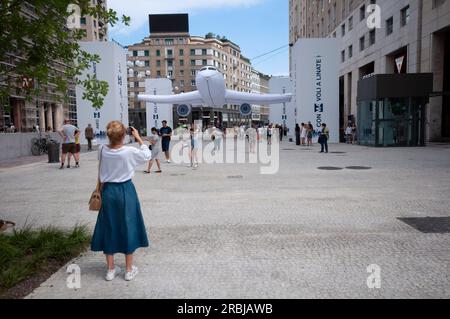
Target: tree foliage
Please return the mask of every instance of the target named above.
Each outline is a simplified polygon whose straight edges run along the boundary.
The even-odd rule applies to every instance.
[[[43,94],[52,94],[59,100],[66,97],[68,86],[72,83],[83,86],[85,92],[83,98],[89,100],[94,108],[101,108],[105,97],[108,92],[108,83],[100,80],[93,73],[82,79],[81,75],[94,63],[100,63],[100,57],[83,51],[78,43],[86,34],[82,29],[72,29],[68,27],[71,20],[76,22],[83,16],[94,16],[107,25],[113,26],[119,22],[129,26],[130,18],[125,16],[119,18],[117,12],[111,9],[106,9],[101,5],[91,6],[91,0],[1,0],[0,9],[0,98],[19,93],[29,98]],[[20,87],[21,80],[23,76],[34,79],[34,87],[27,88]]]

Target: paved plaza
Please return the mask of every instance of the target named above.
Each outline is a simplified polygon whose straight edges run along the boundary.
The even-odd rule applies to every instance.
[[[450,238],[448,220],[450,216],[450,145],[432,145],[425,148],[371,148],[348,145],[331,145],[332,154],[319,154],[317,146],[312,149],[303,148],[284,142],[280,148],[280,169],[277,175],[261,175],[257,164],[227,164],[201,165],[197,171],[183,165],[163,164],[163,175],[143,175],[144,166],[138,171],[134,180],[141,202],[151,244],[150,248],[137,251],[136,260],[140,273],[134,282],[126,282],[122,275],[111,282],[104,281],[105,262],[102,254],[88,251],[74,261],[81,269],[81,289],[73,290],[66,288],[66,268],[61,269],[31,294],[28,298],[450,298]],[[82,154],[81,168],[59,171],[58,166],[41,162],[18,167],[0,169],[0,188],[1,194],[0,217],[15,221],[20,225],[26,222],[35,226],[53,225],[71,227],[78,223],[87,223],[92,230],[96,220],[96,213],[88,211],[87,202],[96,182],[97,161],[94,153]],[[368,265],[380,266],[381,289],[368,289]],[[438,218],[435,226],[419,230],[398,218],[412,218],[429,226],[428,217]],[[365,170],[350,170],[348,166],[363,166],[372,168]],[[341,170],[318,170],[325,166],[345,168]],[[117,256],[118,265],[124,267],[123,256]]]

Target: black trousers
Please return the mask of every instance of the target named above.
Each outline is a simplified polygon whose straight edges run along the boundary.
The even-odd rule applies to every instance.
[[[87,138],[88,144],[88,150],[92,150],[92,138]]]
[[[322,138],[320,143],[321,145],[321,152],[322,152],[326,151],[324,152],[328,153],[328,143],[327,138]]]

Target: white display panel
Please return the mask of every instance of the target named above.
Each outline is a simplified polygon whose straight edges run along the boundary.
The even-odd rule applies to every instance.
[[[336,39],[321,39],[299,39],[293,47],[292,66],[293,73],[292,78],[295,103],[297,107],[297,122],[300,123],[309,121],[314,125],[315,130],[319,130],[322,123],[326,123],[330,131],[330,143],[339,143],[339,54],[338,43]]]
[[[146,103],[147,125],[147,134],[151,134],[150,133],[151,128],[155,127],[158,129],[162,127],[162,121],[165,120],[167,121],[169,126],[173,128],[173,104],[150,103],[148,102]],[[172,95],[173,93],[172,83],[170,79],[161,78],[159,79],[146,79],[145,84],[146,89],[145,92],[146,94],[155,95]]]

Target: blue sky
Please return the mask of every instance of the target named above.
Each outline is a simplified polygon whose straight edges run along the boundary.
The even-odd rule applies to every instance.
[[[110,30],[110,37],[124,45],[128,45],[140,42],[143,38],[149,34],[148,13],[189,13],[191,35],[204,36],[208,31],[226,37],[240,46],[243,54],[250,59],[288,44],[289,39],[288,24],[288,0],[152,0],[108,0],[108,6],[119,13],[131,16],[133,24],[129,27],[117,26]],[[261,72],[271,75],[287,75],[289,71],[288,47],[274,53],[253,61],[254,67]]]

